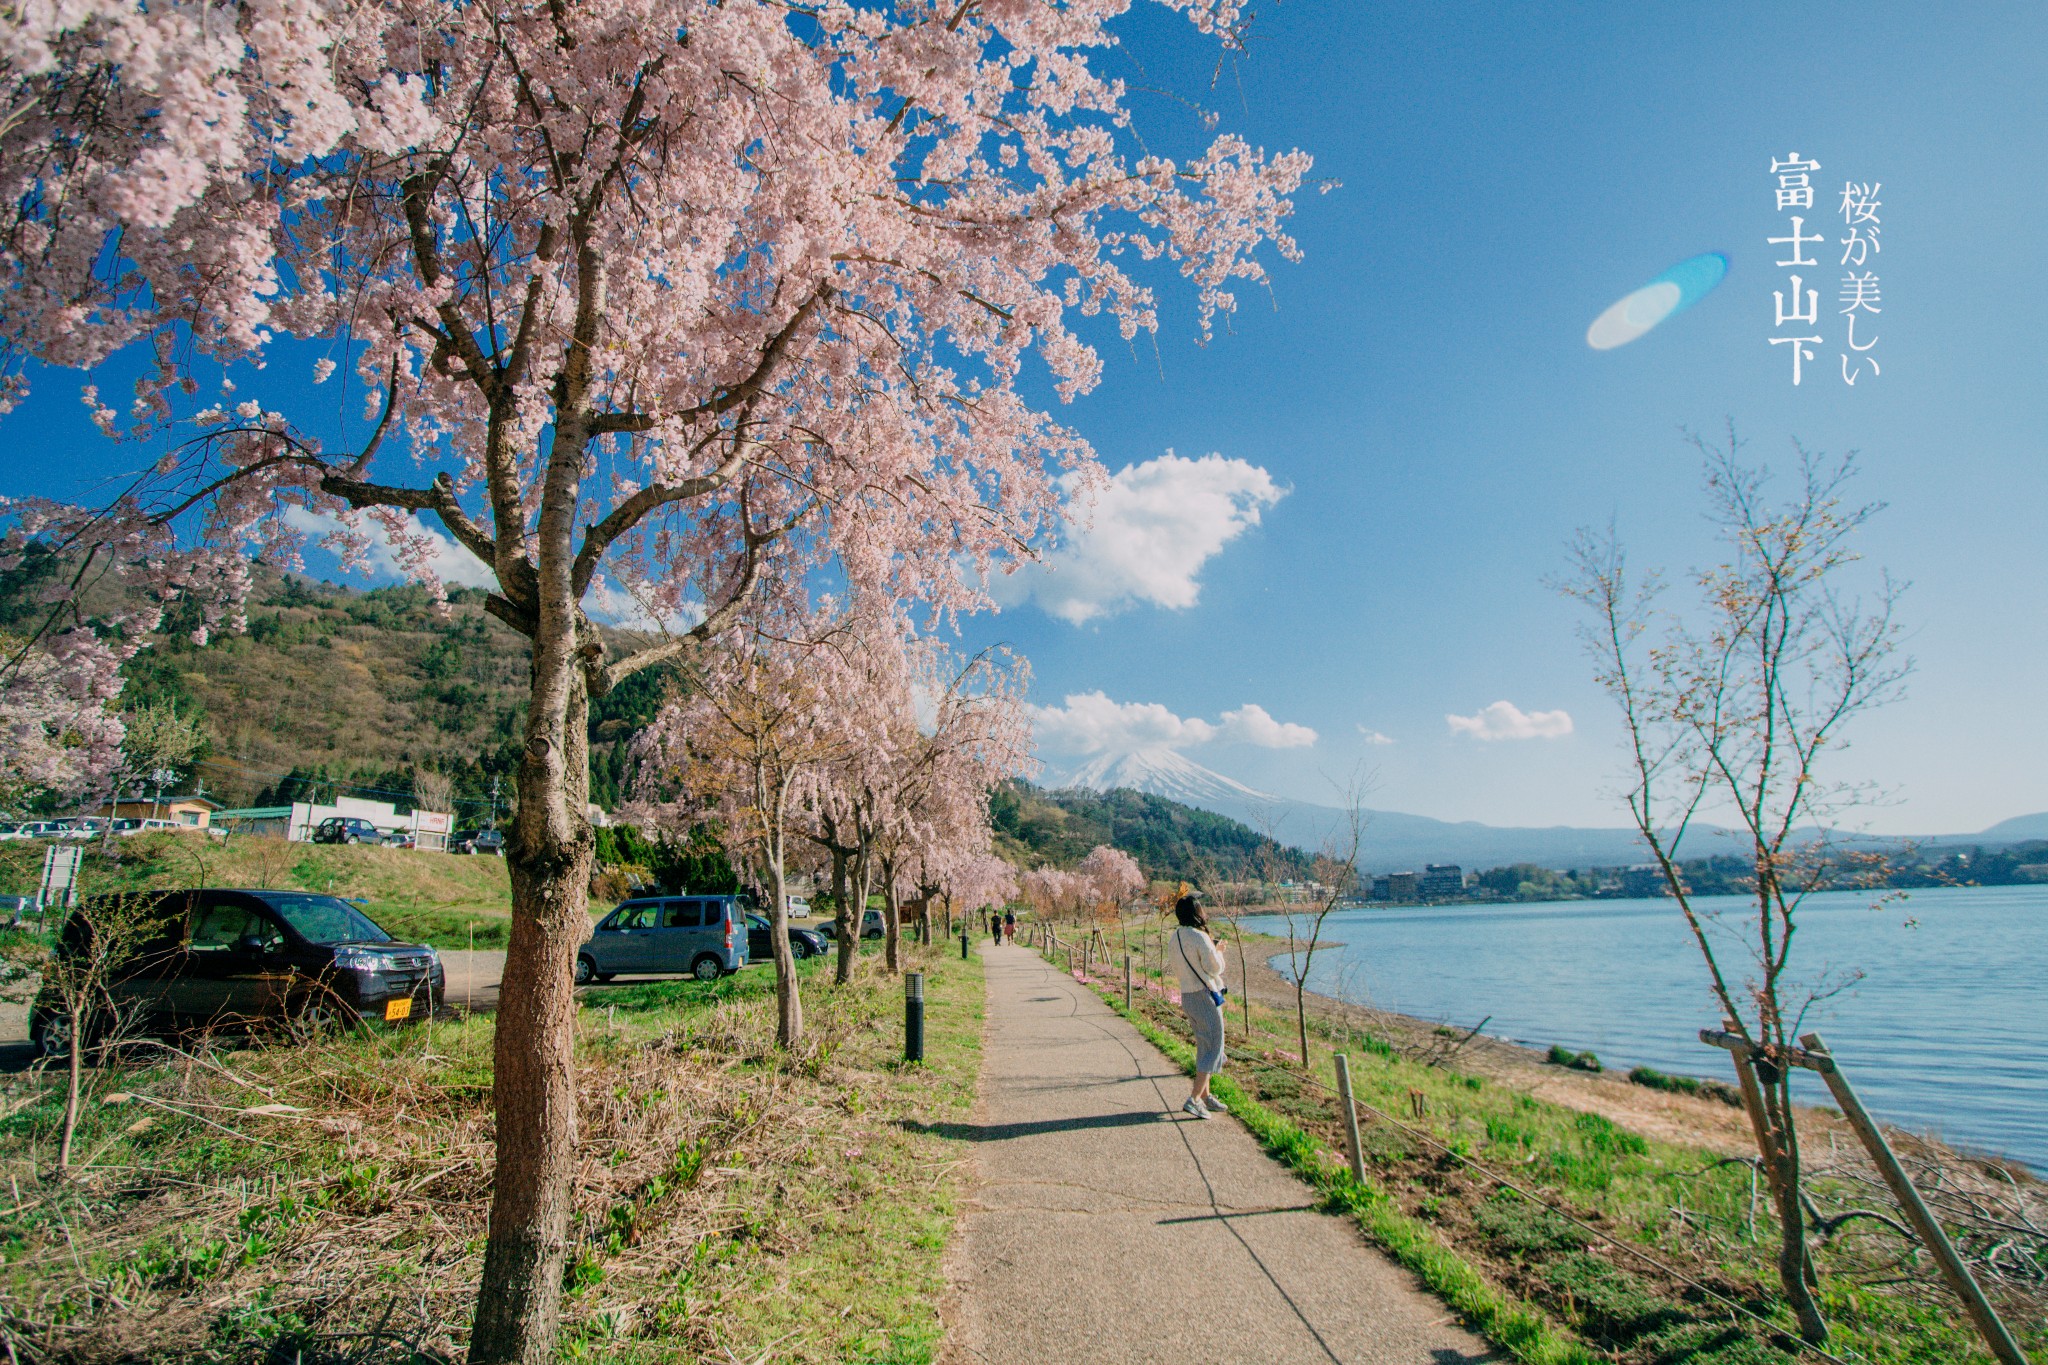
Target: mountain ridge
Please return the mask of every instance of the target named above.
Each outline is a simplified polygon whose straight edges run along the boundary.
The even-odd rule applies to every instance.
[[[1450,821],[1398,811],[1368,809],[1360,859],[1360,871],[1376,873],[1418,869],[1432,862],[1480,869],[1526,863],[1559,869],[1640,864],[1649,860],[1649,851],[1633,827],[1497,826],[1474,820]],[[1121,788],[1162,797],[1236,820],[1291,847],[1315,851],[1335,830],[1344,814],[1339,808],[1270,795],[1203,766],[1170,749],[1150,748],[1097,755],[1059,784],[1057,790],[1085,790],[1105,794]],[[1856,844],[2001,845],[2048,839],[2048,812],[2011,817],[1976,833],[1891,837],[1834,833],[1835,838]],[[1680,854],[1697,859],[1727,852],[1723,842],[1740,841],[1737,831],[1697,824]]]

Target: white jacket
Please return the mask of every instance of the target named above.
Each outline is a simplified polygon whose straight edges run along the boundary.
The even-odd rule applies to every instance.
[[[1181,925],[1176,928],[1167,945],[1167,953],[1179,973],[1179,989],[1184,994],[1200,991],[1221,991],[1225,989],[1224,973],[1226,964],[1221,950],[1204,931]]]

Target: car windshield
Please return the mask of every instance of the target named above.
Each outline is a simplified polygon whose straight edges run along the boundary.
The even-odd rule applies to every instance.
[[[259,898],[274,910],[302,937],[311,943],[324,945],[347,942],[387,942],[392,938],[351,903],[334,897],[308,894],[263,893]]]

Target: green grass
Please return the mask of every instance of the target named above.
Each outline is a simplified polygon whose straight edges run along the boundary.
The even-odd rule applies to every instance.
[[[935,953],[920,964],[928,976],[928,1064],[901,1063],[901,984],[865,966],[852,986],[833,987],[828,962],[803,964],[808,1040],[794,1055],[773,1047],[773,975],[759,969],[707,984],[673,980],[585,992],[578,1027],[581,1152],[561,1359],[573,1361],[931,1361],[939,1345],[943,1250],[956,1216],[962,1143],[926,1126],[970,1113],[979,1068],[981,964]],[[274,1357],[322,1332],[383,1328],[444,1359],[457,1355],[474,1296],[488,1196],[492,1020],[485,1017],[345,1036],[308,1048],[259,1043],[97,1075],[78,1147],[93,1169],[67,1185],[42,1184],[58,1114],[53,1077],[18,1077],[0,1091],[0,1187],[25,1191],[18,1208],[0,1211],[0,1328],[47,1355],[193,1362]]]
[[[317,891],[384,904],[506,912],[511,899],[504,859],[362,845],[319,845],[240,835],[224,839],[200,833],[167,832],[112,839],[110,856],[102,856],[100,842],[88,843],[80,872],[83,894],[200,886],[232,886]],[[0,893],[28,894],[36,890],[45,844],[33,841],[0,841]]]
[[[1310,1017],[1315,1084],[1299,1070],[1293,1012],[1253,1005],[1248,1035],[1240,999],[1229,1005],[1231,1067],[1223,1079],[1254,1108],[1243,1114],[1268,1147],[1327,1195],[1351,1178],[1341,1159],[1342,1132],[1329,1087],[1331,1052],[1349,1052],[1355,1092],[1361,1103],[1510,1178],[1625,1242],[1712,1284],[1777,1324],[1790,1325],[1775,1292],[1774,1233],[1767,1206],[1751,1217],[1749,1173],[1739,1165],[1716,1166],[1717,1152],[1644,1137],[1603,1118],[1408,1057],[1392,1044],[1340,1020]],[[1786,1360],[1754,1325],[1732,1330],[1727,1309],[1683,1305],[1685,1288],[1595,1238],[1581,1244],[1507,1226],[1491,1200],[1492,1184],[1370,1110],[1361,1123],[1370,1186],[1361,1193],[1360,1224],[1521,1360],[1574,1338],[1604,1359],[1649,1364],[1732,1365]],[[1875,1365],[1989,1360],[1944,1290],[1925,1276],[1913,1285],[1866,1285],[1861,1279],[1890,1277],[1864,1268],[1904,1249],[1889,1233],[1874,1232],[1815,1250],[1837,1353]],[[1158,995],[1139,994],[1136,1022],[1184,1065],[1181,1013]],[[1813,1191],[1826,1205],[1867,1202],[1867,1193],[1820,1180]],[[2048,1326],[2037,1316],[2012,1323],[2030,1350],[2048,1347]],[[1156,936],[1149,926],[1131,934],[1137,960],[1158,967]],[[1533,1309],[1552,1323],[1549,1338],[1530,1333],[1513,1314]],[[1106,994],[1121,1007],[1121,935]],[[1255,958],[1278,950],[1268,939],[1247,946]],[[1645,1295],[1666,1307],[1644,1309],[1630,1295]]]
[[[503,949],[509,940],[511,917],[505,910],[464,909],[370,901],[363,906],[373,919],[397,939],[451,949]]]
[[[1593,1365],[1595,1357],[1563,1333],[1540,1312],[1494,1287],[1422,1222],[1405,1214],[1378,1183],[1358,1181],[1340,1159],[1307,1133],[1257,1100],[1228,1073],[1214,1079],[1212,1088],[1269,1152],[1320,1194],[1327,1209],[1353,1216],[1365,1233],[1388,1250],[1473,1327],[1526,1365]],[[1140,1010],[1124,1011],[1119,994],[1110,992],[1110,1005],[1131,1020],[1145,1037],[1185,1070],[1193,1070],[1193,1048]]]

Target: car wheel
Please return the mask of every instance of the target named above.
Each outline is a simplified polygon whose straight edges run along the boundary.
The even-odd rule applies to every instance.
[[[714,981],[724,974],[724,967],[719,958],[711,954],[703,954],[692,965],[692,974],[697,980],[707,982]]]
[[[72,1030],[70,1019],[61,1013],[48,1013],[39,1017],[33,1031],[32,1041],[40,1057],[53,1060],[69,1056]]]
[[[793,956],[798,960],[807,959],[813,955],[813,950],[810,944],[803,940],[799,939],[792,942]]]
[[[332,1035],[341,1027],[342,1018],[331,1002],[317,997],[308,997],[290,1008],[286,1022],[286,1034],[296,1043],[313,1042]]]
[[[593,959],[587,955],[579,955],[575,969],[575,982],[580,985],[587,985],[601,979],[596,969],[596,965]]]

